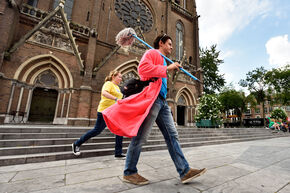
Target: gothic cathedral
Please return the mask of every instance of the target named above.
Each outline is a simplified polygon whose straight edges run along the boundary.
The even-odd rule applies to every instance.
[[[0,0],[0,124],[18,123],[37,124],[94,125],[97,115],[97,108],[103,83],[106,76],[112,70],[116,69],[123,74],[123,81],[133,77],[138,77],[137,66],[143,54],[148,48],[136,40],[130,48],[120,48],[115,42],[116,35],[123,29],[127,27],[133,28],[141,39],[151,45],[157,35],[165,33],[172,37],[173,45],[173,52],[169,59],[180,62],[184,68],[202,81],[202,72],[199,61],[199,49],[198,18],[195,0],[59,0]],[[168,96],[167,101],[171,108],[175,121],[178,125],[193,126],[196,110],[197,100],[202,91],[202,86],[181,72],[177,72],[168,78]]]

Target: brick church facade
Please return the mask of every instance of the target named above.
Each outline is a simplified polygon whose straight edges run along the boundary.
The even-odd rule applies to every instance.
[[[173,41],[173,52],[170,58],[174,61],[180,61],[184,68],[202,81],[202,71],[200,67],[199,57],[198,18],[195,0],[65,0],[0,0],[0,124],[12,123],[80,125],[93,125],[96,119],[98,103],[100,99],[100,92],[106,76],[112,70],[117,69],[123,74],[124,80],[133,77],[138,77],[137,67],[142,55],[147,49],[144,45],[136,41],[130,48],[121,48],[116,45],[115,38],[119,31],[127,27],[133,27],[140,38],[152,45],[155,37],[161,33],[165,33],[171,36]],[[193,124],[196,111],[197,100],[202,92],[202,86],[182,73],[171,74],[168,83],[168,96],[167,100],[171,108],[174,118],[178,125],[185,125],[189,126]]]

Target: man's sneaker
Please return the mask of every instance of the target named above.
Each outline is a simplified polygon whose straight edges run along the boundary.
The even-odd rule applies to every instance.
[[[80,149],[80,147],[75,145],[76,144],[72,143],[72,150],[74,155],[79,156],[81,154]]]
[[[118,155],[115,155],[115,158],[118,159],[125,159],[126,157],[126,155],[122,154]]]
[[[195,178],[200,176],[205,173],[207,169],[205,168],[198,170],[199,169],[194,169],[190,168],[190,169],[182,179],[181,178],[182,183],[187,183],[191,180]]]
[[[137,185],[144,185],[149,183],[149,181],[145,178],[141,176],[137,173],[135,174],[134,174],[127,176],[123,176],[123,181],[129,183]]]

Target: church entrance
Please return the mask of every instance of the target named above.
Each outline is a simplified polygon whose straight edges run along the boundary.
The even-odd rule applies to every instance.
[[[55,111],[57,101],[58,93],[57,91],[53,89],[39,88],[35,88],[33,92],[32,100],[29,115],[28,121],[33,122],[43,122],[48,123],[53,122]]]
[[[185,125],[185,106],[182,106],[178,105],[177,108],[177,124],[180,125]]]

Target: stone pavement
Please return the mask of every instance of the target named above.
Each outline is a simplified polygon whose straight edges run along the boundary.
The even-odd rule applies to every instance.
[[[0,167],[0,193],[13,192],[56,193],[63,192],[73,193],[80,192],[99,192],[108,193],[112,192],[133,193],[197,193],[201,192],[206,193],[269,193],[290,193],[290,137],[269,139],[245,142],[187,148],[183,148],[184,153],[191,167],[198,168],[206,167],[209,170],[202,176],[197,178],[190,183],[185,185],[181,183],[167,150],[148,152],[142,152],[138,166],[139,173],[150,180],[150,185],[138,186],[121,182],[124,160],[115,160],[113,156],[108,156],[57,161]]]

